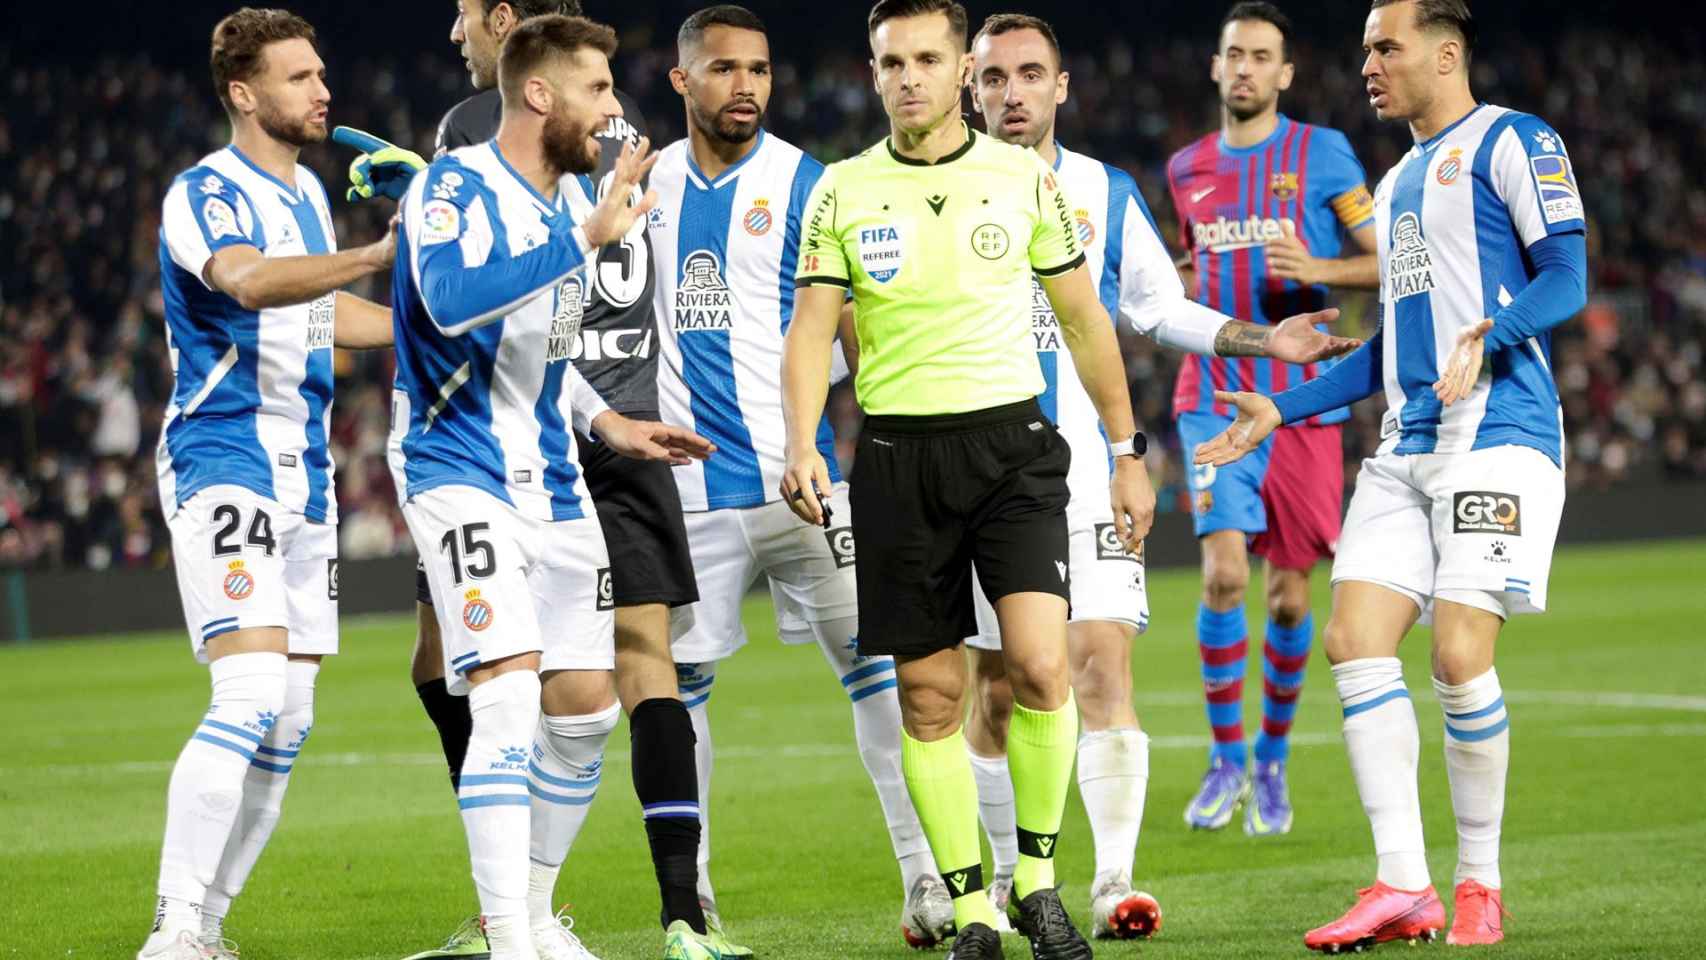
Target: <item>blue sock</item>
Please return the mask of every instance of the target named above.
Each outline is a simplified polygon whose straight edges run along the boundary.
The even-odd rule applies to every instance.
[[[1269,619],[1264,654],[1264,688],[1262,729],[1255,739],[1254,752],[1258,764],[1286,762],[1289,752],[1289,734],[1297,709],[1313,635],[1313,615],[1307,614],[1297,626],[1286,628]]]
[[[1241,607],[1227,612],[1216,612],[1204,605],[1199,605],[1197,624],[1207,716],[1214,736],[1211,760],[1222,759],[1241,767],[1246,765],[1247,759],[1242,720],[1243,706],[1242,700],[1248,642],[1244,611]]]

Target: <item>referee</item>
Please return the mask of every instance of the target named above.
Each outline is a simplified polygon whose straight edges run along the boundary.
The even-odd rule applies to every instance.
[[[868,15],[874,74],[891,126],[891,137],[854,158],[828,167],[811,198],[797,272],[797,300],[782,363],[789,460],[781,491],[803,520],[824,521],[818,491],[830,490],[827,466],[814,447],[839,313],[850,289],[861,356],[855,390],[867,415],[851,480],[852,524],[859,548],[860,654],[896,657],[904,725],[903,762],[908,788],[956,905],[955,960],[1002,957],[993,908],[983,891],[975,783],[961,729],[967,681],[962,639],[974,633],[972,569],[996,608],[1016,702],[1009,732],[1020,857],[1014,877],[1017,923],[1038,958],[1070,960],[1092,956],[1054,890],[1053,857],[1072,767],[1078,720],[1070,690],[1065,646],[1068,606],[1067,447],[1035,399],[1045,388],[1031,332],[1032,274],[1040,277],[1117,458],[1110,494],[1117,531],[1127,549],[1134,551],[1152,520],[1154,496],[1143,465],[1113,325],[1096,295],[1068,202],[1051,171],[1035,152],[975,133],[960,117],[960,92],[970,76],[966,10],[953,0],[879,0]]]

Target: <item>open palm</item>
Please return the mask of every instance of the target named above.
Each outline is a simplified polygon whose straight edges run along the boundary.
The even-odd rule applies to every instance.
[[[1238,412],[1234,422],[1219,435],[1197,447],[1194,456],[1194,464],[1221,466],[1234,462],[1256,449],[1283,422],[1278,409],[1269,397],[1256,393],[1215,391],[1216,401],[1234,406]]]
[[[1269,342],[1269,355],[1276,359],[1299,364],[1315,362],[1349,353],[1363,345],[1360,339],[1340,337],[1322,332],[1316,324],[1330,324],[1340,313],[1335,307],[1326,310],[1289,317],[1277,325]]]

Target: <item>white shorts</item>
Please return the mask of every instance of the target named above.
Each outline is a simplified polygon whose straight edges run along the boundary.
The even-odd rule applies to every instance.
[[[1068,508],[1070,590],[1071,594],[1069,622],[1107,621],[1134,627],[1139,634],[1146,630],[1149,619],[1145,567],[1141,555],[1126,554],[1116,534],[1106,483],[1090,488],[1074,489]],[[979,633],[966,639],[968,646],[987,651],[1001,651],[998,617],[974,576],[974,603]]]
[[[197,492],[168,518],[176,573],[193,654],[199,662],[208,663],[207,640],[236,630],[263,627],[282,627],[288,631],[288,653],[302,655],[334,655],[338,648],[337,597],[338,592],[337,525],[315,523],[250,490],[234,485],[213,485]]]
[[[743,596],[761,573],[766,576],[775,599],[779,632],[784,642],[805,642],[814,639],[809,624],[857,616],[855,552],[847,483],[838,484],[830,496],[831,526],[828,530],[803,522],[781,500],[750,508],[687,512],[685,520],[701,600],[671,612],[678,629],[672,646],[675,662],[686,664],[719,660],[736,652],[747,640],[740,613]],[[692,626],[680,631],[679,622],[691,616]]]
[[[460,485],[439,487],[414,495],[402,509],[427,573],[439,625],[450,693],[461,695],[468,691],[467,672],[487,663],[530,652],[541,653],[541,672],[560,670],[612,670],[614,665],[614,602],[607,549],[596,514],[566,521],[546,521],[529,517],[483,490]]]
[[[1395,441],[1389,441],[1382,451],[1362,463],[1346,518],[1332,575],[1332,581],[1357,580],[1380,584],[1410,597],[1422,611],[1423,623],[1431,620],[1431,600],[1440,596],[1485,609],[1502,617],[1544,611],[1549,570],[1565,496],[1564,472],[1544,454],[1526,446],[1504,445],[1465,453],[1397,455],[1388,452]]]

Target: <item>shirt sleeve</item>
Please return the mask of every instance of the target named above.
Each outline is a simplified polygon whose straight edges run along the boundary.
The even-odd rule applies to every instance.
[[[548,220],[549,236],[545,243],[518,256],[493,259],[493,232],[489,219],[497,214],[483,201],[479,175],[451,159],[436,162],[419,178],[404,201],[403,222],[415,284],[428,315],[446,336],[458,336],[505,316],[583,266],[591,249],[583,231],[565,214]]]
[[[1374,215],[1373,198],[1367,186],[1366,172],[1342,132],[1316,127],[1318,140],[1312,159],[1312,176],[1331,210],[1346,232],[1352,232],[1373,223]]]
[[[1064,192],[1056,174],[1034,151],[1027,150],[1035,169],[1036,219],[1028,250],[1030,263],[1035,274],[1044,278],[1064,275],[1072,271],[1086,260],[1072,211],[1073,207]]]
[[[1193,252],[1194,248],[1177,179],[1177,168],[1183,156],[1183,152],[1172,155],[1167,166],[1167,176],[1170,199],[1175,212],[1178,226],[1178,243],[1187,256]]]
[[[611,409],[598,392],[578,371],[572,363],[568,363],[565,376],[570,404],[572,427],[584,436],[592,436],[592,421]]]
[[[1126,195],[1118,250],[1108,246],[1106,255],[1111,262],[1117,252],[1118,262],[1106,264],[1117,272],[1119,289],[1117,308],[1119,318],[1137,332],[1150,337],[1165,346],[1203,355],[1213,355],[1215,336],[1230,319],[1187,298],[1178,273],[1160,237],[1159,229],[1131,180],[1110,179],[1110,189]]]
[[[1563,140],[1551,127],[1538,118],[1526,114],[1519,116],[1499,137],[1491,158],[1491,179],[1494,190],[1505,204],[1525,248],[1530,247],[1546,237],[1575,232],[1585,233],[1585,217],[1581,196]]]
[[[1332,366],[1327,372],[1271,397],[1285,424],[1291,424],[1350,404],[1373,395],[1382,389],[1383,365],[1383,330],[1378,332],[1362,346]]]
[[[838,229],[838,205],[835,166],[825,169],[812,190],[805,206],[806,216],[800,239],[800,251],[795,276],[796,287],[823,285],[851,288],[851,271]]]
[[[180,177],[168,192],[162,211],[162,234],[173,261],[207,286],[204,269],[214,254],[227,247],[247,245],[265,250],[265,240],[246,194],[229,180],[204,166]]]

